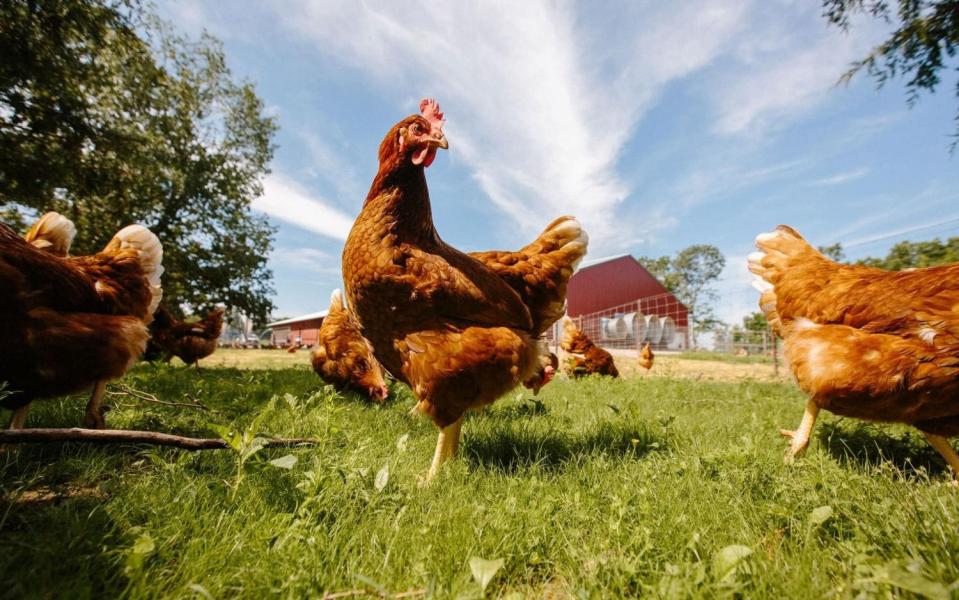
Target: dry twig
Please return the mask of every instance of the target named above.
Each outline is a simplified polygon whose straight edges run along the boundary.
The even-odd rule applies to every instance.
[[[186,403],[167,401],[158,399],[155,395],[132,388],[122,384],[114,384],[111,386],[115,388],[119,391],[108,391],[107,393],[111,395],[124,396],[129,396],[143,401],[155,403],[168,406],[191,408],[197,409],[209,412],[209,408],[196,399],[188,396],[191,400],[191,403]]]
[[[194,438],[150,431],[70,428],[38,428],[0,431],[0,444],[75,442],[99,444],[124,443],[140,443],[181,448],[192,451],[212,449],[226,449],[230,447],[224,440],[217,438]],[[319,444],[321,440],[310,438],[277,438],[266,440],[265,447],[284,447]]]

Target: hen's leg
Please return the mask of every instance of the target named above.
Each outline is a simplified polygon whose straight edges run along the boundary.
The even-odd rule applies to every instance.
[[[102,412],[101,404],[104,393],[105,393],[106,381],[98,381],[95,385],[86,409],[86,413],[83,423],[85,427],[93,429],[106,429],[106,424]]]
[[[923,432],[930,445],[938,451],[946,461],[953,471],[953,477],[959,476],[959,455],[951,445],[946,437],[925,432]]]
[[[456,422],[440,430],[432,464],[426,478],[424,483],[428,483],[435,477],[443,463],[447,461],[455,451],[460,433],[463,418],[462,416]]]
[[[452,439],[447,460],[455,457],[458,451],[461,435],[461,431],[465,415],[461,415],[459,419],[455,423],[450,426]]]
[[[28,403],[18,408],[14,409],[7,429],[23,429],[25,423],[30,409],[31,404]]]
[[[791,439],[790,447],[787,453],[787,457],[794,458],[802,454],[808,446],[809,442],[809,438],[815,422],[819,409],[814,400],[810,398],[807,402],[802,420],[796,431],[784,430],[779,430],[782,435]]]

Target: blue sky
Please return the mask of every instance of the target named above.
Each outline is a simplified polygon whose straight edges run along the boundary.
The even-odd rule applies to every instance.
[[[884,24],[863,18],[847,33],[826,26],[816,0],[731,0],[607,3],[600,12],[589,2],[373,2],[290,0],[280,2],[184,0],[160,2],[160,13],[186,34],[207,30],[222,40],[235,75],[251,80],[280,124],[276,157],[256,209],[268,213],[279,230],[270,264],[275,273],[277,317],[325,309],[332,289],[340,286],[340,250],[376,170],[376,149],[387,129],[417,108],[420,97],[435,96],[446,114],[450,151],[440,154],[427,173],[437,228],[446,241],[464,250],[520,247],[558,214],[575,214],[590,234],[590,258],[619,253],[659,256],[698,243],[716,244],[727,257],[716,313],[731,323],[757,308],[745,262],[756,234],[789,223],[817,244],[844,243],[850,258],[884,254],[894,242],[959,232],[959,154],[950,154],[954,80],[946,79],[940,91],[908,110],[902,85],[896,81],[877,93],[873,81],[860,75],[849,86],[835,86],[846,65],[865,54],[886,32]]]

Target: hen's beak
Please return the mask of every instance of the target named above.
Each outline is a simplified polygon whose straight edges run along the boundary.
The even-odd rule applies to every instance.
[[[388,395],[388,389],[386,385],[381,385],[369,388],[369,394],[372,399],[380,403],[384,403]]]
[[[445,136],[442,132],[438,132],[440,133],[435,134],[430,138],[429,143],[435,147],[446,149],[449,147],[448,142]]]

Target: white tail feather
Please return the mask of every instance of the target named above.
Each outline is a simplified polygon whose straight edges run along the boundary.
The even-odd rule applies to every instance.
[[[158,238],[148,229],[142,225],[134,224],[121,229],[108,244],[106,249],[135,249],[138,253],[139,261],[149,284],[152,297],[149,310],[151,315],[155,312],[162,298],[161,276],[164,270],[162,263],[163,253],[162,246]]]
[[[57,212],[48,212],[41,217],[31,228],[25,236],[25,239],[37,248],[53,248],[56,254],[60,256],[67,256],[71,245],[76,233],[76,228],[72,221]]]

